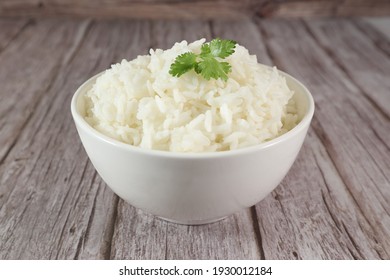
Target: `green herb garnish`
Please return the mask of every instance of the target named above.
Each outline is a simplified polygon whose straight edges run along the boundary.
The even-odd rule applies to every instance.
[[[221,61],[223,59],[234,53],[237,42],[230,40],[222,40],[217,38],[208,43],[203,44],[201,47],[201,53],[198,55],[192,52],[187,52],[177,56],[175,60],[171,65],[169,73],[173,76],[179,77],[185,73],[193,69],[198,74],[199,74],[207,80],[211,78],[217,79],[220,78],[225,81],[228,79],[227,75],[231,70],[231,66],[229,63]]]

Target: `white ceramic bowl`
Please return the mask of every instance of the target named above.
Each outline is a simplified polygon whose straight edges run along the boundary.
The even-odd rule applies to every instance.
[[[90,126],[84,119],[85,113],[83,95],[91,88],[99,74],[86,81],[74,94],[71,104],[71,110],[80,138],[89,157],[97,171],[110,188],[119,196],[132,205],[167,220],[185,224],[202,224],[216,221],[241,209],[254,205],[275,189],[287,173],[294,161],[302,145],[314,112],[314,103],[310,92],[299,81],[287,74],[280,72],[286,79],[289,87],[295,92],[294,97],[296,101],[301,120],[297,126],[283,135],[263,144],[231,151],[208,153],[191,154],[162,151],[148,150],[126,144],[105,136]]]

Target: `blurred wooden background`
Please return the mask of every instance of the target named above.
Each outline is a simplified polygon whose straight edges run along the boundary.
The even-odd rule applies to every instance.
[[[162,19],[240,19],[254,16],[267,17],[301,17],[346,16],[383,16],[390,15],[390,0],[270,0],[153,0],[97,0],[93,1],[65,0],[0,0],[0,16],[15,17],[70,16],[100,18],[129,18]]]

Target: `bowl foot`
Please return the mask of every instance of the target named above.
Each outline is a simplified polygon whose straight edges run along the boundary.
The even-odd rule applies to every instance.
[[[177,224],[186,225],[203,225],[213,223],[220,221],[224,219],[229,216],[225,216],[217,218],[201,220],[192,220],[184,221],[180,220],[180,221],[163,217],[159,216],[157,216],[158,218],[163,220],[169,222]]]

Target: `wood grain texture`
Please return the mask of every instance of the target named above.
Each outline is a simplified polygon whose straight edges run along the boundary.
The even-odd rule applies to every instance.
[[[389,62],[387,48],[388,38],[381,30],[364,19],[342,20],[273,20],[247,19],[240,21],[105,21],[42,19],[36,20],[0,19],[0,66],[0,98],[0,259],[303,259],[390,259],[390,152],[389,85],[387,81]],[[204,226],[185,226],[168,223],[132,207],[114,195],[95,171],[81,145],[69,111],[70,100],[73,93],[83,81],[123,58],[131,59],[148,51],[150,47],[167,48],[177,41],[185,39],[191,41],[202,37],[211,38],[216,36],[234,39],[249,49],[263,63],[277,66],[302,80],[312,92],[316,103],[316,111],[310,130],[297,160],[285,179],[269,196],[254,207],[235,214],[222,221]]]
[[[43,258],[56,257],[53,249],[42,252],[46,246],[57,246],[57,243],[45,242],[57,234],[50,231],[61,231],[60,227],[55,228],[57,217],[61,210],[61,203],[55,204],[59,195],[64,200],[63,189],[57,187],[55,192],[51,192],[51,185],[61,171],[58,164],[63,164],[66,169],[66,156],[63,162],[60,156],[55,157],[55,153],[51,154],[56,144],[52,133],[61,138],[58,132],[59,126],[53,130],[48,130],[51,118],[46,118],[49,112],[48,99],[57,100],[52,89],[59,70],[67,64],[66,58],[72,55],[74,37],[83,27],[76,22],[60,25],[54,21],[41,21],[29,29],[2,54],[1,58],[5,60],[7,67],[7,73],[1,73],[1,78],[7,80],[6,89],[2,94],[2,98],[9,107],[7,114],[0,119],[13,129],[8,130],[3,125],[1,136],[8,140],[10,144],[9,152],[5,156],[0,168],[1,172],[1,204],[0,214],[2,243],[0,252],[3,258]],[[60,178],[62,184],[67,184],[68,177],[64,171],[65,178]],[[47,52],[52,53],[53,60],[46,61]],[[51,236],[41,236],[40,231],[46,232]],[[14,76],[6,75],[11,68]],[[48,212],[52,215],[41,216],[42,212]],[[13,221],[8,220],[9,215],[13,215]],[[22,228],[16,226],[20,223],[24,224]],[[70,48],[70,53],[65,53]],[[50,36],[51,31],[55,34]]]
[[[307,26],[309,30],[317,40],[318,42],[334,60],[338,65],[360,89],[370,101],[390,119],[390,87],[390,79],[388,79],[390,71],[390,63],[385,63],[390,61],[390,55],[386,53],[379,51],[378,48],[372,40],[367,40],[367,36],[362,32],[350,21],[340,19],[331,21],[312,20]],[[336,44],[337,50],[335,48]]]
[[[105,18],[121,18],[154,19],[202,19],[219,17],[224,18],[244,18],[254,14],[254,7],[262,4],[265,0],[245,0],[239,1],[231,0],[207,1],[197,0],[184,1],[178,0],[156,0],[134,1],[112,0],[108,1],[104,0],[90,1],[64,0],[53,1],[47,0],[25,0],[16,2],[12,0],[4,0],[0,2],[0,16],[32,16],[36,17],[47,16],[71,16],[82,17]]]
[[[319,1],[313,0],[283,0],[279,1],[269,1],[258,11],[259,15],[270,17],[283,17],[287,18],[302,17],[318,17],[341,16],[388,16],[390,13],[390,3],[386,0],[376,0],[372,1],[366,0],[346,0],[342,1],[334,0]]]
[[[107,68],[111,63],[129,55],[135,56],[145,50],[132,38],[136,38],[136,30],[141,28],[139,23],[96,23],[91,26],[88,22],[41,21],[36,27],[44,26],[51,29],[53,39],[61,36],[63,44],[66,32],[75,31],[72,35],[74,45],[50,50],[53,56],[61,54],[62,50],[69,50],[61,59],[65,61],[56,72],[44,73],[46,78],[51,80],[51,85],[48,89],[44,83],[35,83],[45,94],[37,103],[28,121],[1,167],[1,207],[0,212],[1,258],[36,258],[40,259],[107,258],[109,255],[113,224],[118,200],[108,188],[103,184],[88,160],[79,141],[69,110],[70,99],[72,94],[83,81],[97,72]],[[15,104],[15,110],[24,110],[21,104]],[[11,99],[18,97],[9,94],[3,97]],[[38,41],[36,51],[43,47]],[[26,56],[38,55],[25,51]],[[22,59],[15,55],[11,59]],[[46,35],[50,32],[38,32]],[[15,122],[10,118],[5,119]]]
[[[66,58],[66,52],[68,48],[71,48],[75,34],[73,30],[77,29],[78,23],[69,23],[69,26],[58,26],[52,21],[43,21],[45,22],[32,23],[27,26],[21,35],[14,39],[11,45],[4,49],[0,56],[0,74],[3,84],[1,93],[3,97],[0,107],[0,126],[1,130],[0,141],[0,162],[2,162],[19,135],[19,134],[33,113],[33,109],[46,92],[52,85],[52,75],[57,72],[61,64],[67,63]],[[46,60],[47,53],[52,53],[50,60]],[[19,65],[23,65],[23,67],[15,67]],[[42,48],[37,48],[38,44]],[[49,34],[54,31],[57,33]],[[13,29],[13,25],[9,26]]]
[[[364,18],[362,19],[356,19],[354,22],[355,27],[357,28],[375,44],[376,48],[382,50],[385,54],[390,55],[390,20],[386,21],[387,18],[381,18],[381,20],[377,19],[369,18]]]
[[[29,21],[25,19],[10,19],[0,18],[0,53],[15,39],[16,39],[19,34],[26,28],[29,23]]]
[[[364,21],[371,25],[378,31],[383,35],[389,40],[390,40],[390,18],[388,17],[378,18],[375,17],[371,18],[365,18],[361,20]],[[367,33],[366,33],[364,34],[371,35]]]
[[[20,16],[31,17],[54,16],[69,16],[82,17],[105,18],[170,19],[242,19],[254,16],[271,17],[298,17],[331,16],[383,16],[390,15],[390,3],[386,0],[283,0],[237,0],[189,0],[185,1],[177,0],[97,0],[93,1],[59,0],[55,1],[47,0],[2,0],[0,4],[0,16]]]
[[[271,56],[277,65],[296,76],[307,84],[313,93],[316,103],[316,111],[312,126],[316,135],[320,140],[325,149],[329,158],[325,161],[317,153],[317,159],[309,164],[304,164],[301,173],[310,170],[306,176],[294,177],[299,172],[290,172],[282,185],[295,183],[295,190],[291,185],[288,190],[296,195],[287,195],[288,208],[283,207],[286,214],[283,218],[295,214],[285,221],[287,226],[293,229],[297,238],[287,244],[297,244],[295,252],[298,257],[307,258],[348,258],[348,254],[339,254],[344,250],[337,250],[333,243],[324,246],[323,238],[331,238],[326,234],[317,239],[323,251],[314,250],[303,240],[313,240],[313,236],[305,236],[305,229],[310,234],[322,234],[317,229],[330,229],[325,223],[334,223],[346,240],[334,239],[343,242],[354,258],[378,258],[389,259],[389,238],[390,234],[389,219],[389,179],[386,170],[389,170],[389,148],[384,140],[390,137],[389,121],[356,85],[349,80],[349,76],[338,65],[312,36],[305,25],[297,21],[263,21],[260,25]],[[277,223],[273,220],[265,226],[260,218],[260,228],[265,231]],[[306,202],[306,207],[295,208],[301,199]],[[323,176],[314,175],[318,167]],[[371,250],[371,254],[361,254],[362,250]],[[284,199],[285,195],[277,195],[276,200]],[[267,219],[274,217],[266,214]],[[321,165],[327,168],[321,171]],[[333,235],[337,238],[337,229]],[[329,208],[329,215],[324,215]],[[364,235],[366,242],[361,242]],[[351,243],[356,248],[351,250]],[[336,182],[335,186],[328,182]],[[267,199],[259,205],[267,203]],[[349,37],[349,32],[343,35]],[[330,170],[338,171],[332,174]],[[295,204],[289,202],[296,200]],[[260,206],[259,213],[263,210]],[[301,154],[305,154],[305,148]],[[323,181],[317,181],[322,177]],[[332,26],[332,22],[327,23]],[[300,162],[299,158],[296,165]]]

